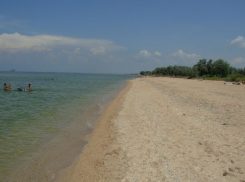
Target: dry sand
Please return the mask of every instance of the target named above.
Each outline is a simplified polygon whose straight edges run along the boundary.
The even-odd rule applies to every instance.
[[[108,106],[105,110],[101,119],[97,124],[93,133],[89,138],[90,143],[86,147],[84,153],[80,156],[72,167],[62,172],[59,181],[71,182],[90,181],[189,181],[201,182],[214,181],[230,182],[233,181],[241,182],[245,182],[245,85],[224,85],[225,82],[192,80],[172,78],[139,78],[131,81],[128,85]]]

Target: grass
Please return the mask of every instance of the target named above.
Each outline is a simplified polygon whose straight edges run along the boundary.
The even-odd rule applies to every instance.
[[[200,77],[196,77],[197,79],[210,80],[221,81],[234,82],[238,82],[245,81],[245,76],[243,75],[237,74],[235,75],[228,75],[227,77],[223,77],[222,79],[222,77],[210,76],[205,76],[207,75]]]
[[[243,75],[238,74],[234,75],[228,75],[225,80],[225,81],[238,82],[245,81],[245,76]]]
[[[187,76],[176,76],[176,78],[197,79],[210,80],[221,81],[234,82],[238,82],[245,81],[245,75],[238,74],[234,74],[232,75],[228,75],[227,77],[223,77],[222,79],[222,77],[212,76],[207,76],[205,75],[201,77],[193,77],[191,78]],[[171,76],[165,75],[155,75],[158,77],[169,77]]]

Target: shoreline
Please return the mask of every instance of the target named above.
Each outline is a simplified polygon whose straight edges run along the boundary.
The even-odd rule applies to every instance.
[[[130,81],[126,88],[103,110],[102,115],[93,132],[88,138],[89,142],[84,151],[79,157],[72,167],[63,171],[60,176],[58,182],[97,181],[228,181],[245,181],[245,147],[244,143],[245,133],[245,115],[244,111],[245,105],[245,86],[241,85],[224,85],[223,82],[194,80],[173,78],[138,78]]]
[[[111,171],[104,171],[103,167],[104,153],[105,150],[109,150],[109,144],[114,140],[116,133],[114,130],[112,120],[116,118],[122,104],[122,100],[125,94],[130,88],[132,84],[130,79],[127,84],[118,94],[111,102],[110,101],[102,111],[99,119],[92,128],[94,130],[90,134],[85,137],[85,139],[88,143],[86,144],[82,150],[83,151],[77,158],[73,165],[63,170],[55,181],[56,182],[79,181],[80,178],[83,181],[100,181],[102,176],[108,178],[103,175],[106,174],[111,173]],[[112,179],[119,175],[119,170],[114,170],[114,175],[110,175],[110,179]]]

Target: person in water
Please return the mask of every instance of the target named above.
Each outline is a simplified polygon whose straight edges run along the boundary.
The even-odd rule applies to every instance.
[[[19,89],[17,90],[21,91],[25,91],[26,90],[25,87],[21,86],[17,88]]]
[[[32,91],[33,88],[32,88],[31,84],[28,84],[27,88],[28,86],[27,90],[26,87],[22,86],[18,87],[18,90],[21,91],[28,91],[26,90],[31,91]]]
[[[31,84],[28,84],[28,90],[31,91],[32,89],[32,88]]]
[[[11,89],[11,85],[6,85],[8,84],[4,83],[4,89],[5,91],[9,91]]]

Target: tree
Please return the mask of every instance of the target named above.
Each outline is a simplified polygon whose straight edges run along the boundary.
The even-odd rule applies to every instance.
[[[152,75],[152,72],[150,71],[141,71],[140,74],[141,75],[145,76],[150,75]]]
[[[200,59],[198,63],[195,65],[199,74],[199,76],[207,75],[208,71],[206,63],[207,62],[206,59]]]
[[[195,66],[192,67],[194,68],[188,69],[188,75],[190,78],[197,77],[198,73],[197,67]]]
[[[168,72],[168,75],[171,75],[172,77],[173,73],[173,67],[172,66],[168,66],[167,68]]]
[[[213,74],[213,61],[214,60],[210,59],[207,64],[207,74],[210,76],[214,75]]]
[[[226,77],[230,72],[231,71],[230,66],[228,63],[221,59],[214,61],[213,65],[213,69],[214,75],[221,77]]]

